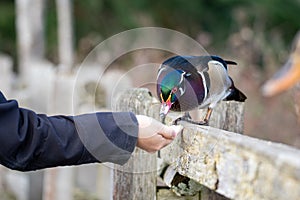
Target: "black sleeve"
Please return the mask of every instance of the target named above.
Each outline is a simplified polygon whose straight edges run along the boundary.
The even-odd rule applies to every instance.
[[[33,170],[57,166],[76,165],[97,162],[112,162],[118,164],[124,164],[130,157],[136,145],[138,132],[138,125],[137,120],[134,114],[127,112],[116,112],[96,113],[74,116],[55,116],[49,117],[45,115],[36,113],[27,109],[19,108],[17,101],[13,100],[7,101],[0,91],[0,164],[12,169],[23,171]]]

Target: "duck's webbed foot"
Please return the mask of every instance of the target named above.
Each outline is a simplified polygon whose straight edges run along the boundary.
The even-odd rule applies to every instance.
[[[184,121],[188,122],[192,121],[191,118],[190,114],[187,112],[185,112],[184,115],[178,118],[173,121],[173,125],[178,125],[179,120],[180,121]]]
[[[204,119],[200,121],[193,121],[189,113],[188,112],[184,112],[186,113],[181,117],[177,118],[178,119],[174,120],[173,124],[176,125],[177,125],[179,121],[185,121],[192,124],[199,125],[204,125],[208,126],[209,121],[212,111],[212,109],[210,108],[208,108],[206,115]]]
[[[184,121],[192,124],[199,125],[208,125],[208,120],[205,119],[201,121],[193,121],[189,113],[187,112],[181,117],[180,117],[173,121],[173,122],[174,125],[178,125],[179,120],[180,121]]]

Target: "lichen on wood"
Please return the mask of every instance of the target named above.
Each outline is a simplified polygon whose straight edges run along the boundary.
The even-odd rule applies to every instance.
[[[243,129],[243,104],[235,102],[221,102],[213,113],[209,126],[201,126],[183,123],[184,129],[169,146],[161,150],[160,154],[162,159],[169,164],[173,165],[180,174],[187,177],[208,188],[202,191],[201,198],[205,196],[213,197],[213,199],[222,199],[226,198],[246,200],[267,199],[298,199],[300,195],[300,150],[285,145],[246,136],[241,134]],[[136,113],[145,114],[158,120],[159,104],[155,98],[148,94],[148,90],[142,89],[130,90],[125,94],[131,98],[124,98],[121,100],[126,109]],[[136,174],[134,174],[128,179],[132,182],[123,182],[122,184],[136,184],[145,183],[140,180],[153,180],[149,177],[135,178]],[[168,125],[181,114],[175,113],[170,113],[166,119]],[[127,190],[132,189],[138,196],[142,195],[138,191],[131,187],[139,187],[137,186],[130,186]],[[144,157],[148,164],[151,159]],[[155,181],[150,181],[153,185]],[[135,162],[132,162],[133,167]]]

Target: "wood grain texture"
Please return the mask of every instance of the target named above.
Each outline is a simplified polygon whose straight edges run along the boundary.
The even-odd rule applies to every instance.
[[[226,197],[232,199],[271,199],[297,199],[300,195],[300,150],[285,145],[262,140],[231,132],[211,127],[199,126],[188,124],[184,124],[185,128],[181,136],[176,138],[176,141],[161,151],[161,157],[167,162],[176,166],[178,172],[183,175],[188,177]]]
[[[155,199],[156,193],[156,175],[157,167],[156,160],[157,154],[150,154],[138,148],[136,148],[132,156],[126,164],[122,166],[114,165],[114,184],[113,199],[117,200],[132,199]],[[152,97],[147,89],[139,89],[135,90],[130,90],[125,93],[119,97],[119,102],[116,109],[118,111],[130,111],[139,114],[148,115],[151,110],[151,105],[153,104],[154,98]]]
[[[281,144],[254,138],[240,134],[243,129],[243,107],[242,103],[230,102],[221,102],[215,110],[212,116],[212,120],[209,126],[200,126],[183,123],[184,128],[183,133],[176,137],[172,144],[161,150],[161,158],[166,162],[174,166],[179,173],[192,179],[210,189],[201,195],[201,199],[215,191],[226,198],[246,200],[267,199],[273,200],[280,199],[298,199],[300,195],[300,150]],[[155,195],[155,190],[152,184],[155,183],[155,173],[149,172],[145,174],[145,166],[151,165],[150,169],[156,166],[155,155],[147,154],[142,158],[134,154],[132,159],[136,159],[129,162],[127,167],[119,168],[115,168],[115,191],[131,193],[131,196],[124,196],[114,199],[154,199],[154,196],[143,196],[145,192]],[[155,99],[149,95],[147,90],[141,89],[134,89],[125,94],[131,98],[122,98],[122,104],[125,105],[126,109],[134,112],[158,118],[159,105]],[[170,123],[178,117],[179,113],[171,113],[166,117],[166,122]],[[141,169],[144,172],[134,173]],[[129,173],[121,173],[125,171],[131,172]],[[229,131],[221,129],[228,129]]]

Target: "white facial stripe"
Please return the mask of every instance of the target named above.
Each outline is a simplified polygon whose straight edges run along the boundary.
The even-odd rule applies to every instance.
[[[207,85],[205,77],[203,73],[198,71],[198,72],[201,76],[202,80],[205,93],[204,97],[204,101],[206,99],[208,91],[207,90]]]
[[[179,89],[181,97],[183,95],[185,91],[184,92],[183,88],[180,87]]]
[[[163,71],[168,70],[165,68],[163,68],[163,65],[160,65],[157,77],[158,78]]]
[[[181,74],[181,78],[179,84],[180,86],[184,80],[184,75],[185,77],[186,72],[184,72]],[[185,89],[184,89],[181,87],[178,88],[180,92],[181,97],[185,92]]]
[[[183,83],[182,82],[184,78],[184,74],[185,76],[186,72],[184,72],[181,74],[181,78],[179,83]]]

